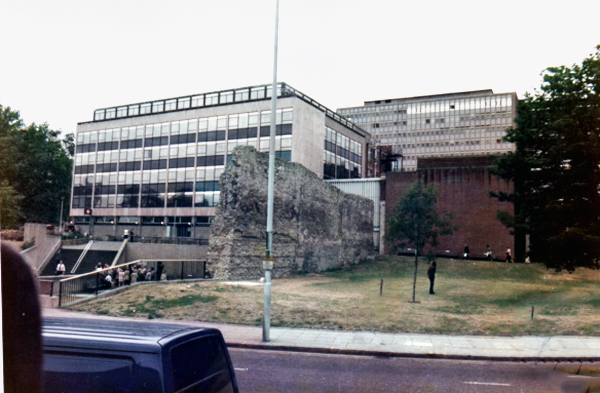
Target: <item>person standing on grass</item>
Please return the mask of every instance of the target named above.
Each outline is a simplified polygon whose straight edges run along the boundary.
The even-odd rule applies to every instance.
[[[464,251],[464,259],[468,259],[470,255],[470,250],[467,244],[465,244]]]
[[[488,261],[492,261],[492,253],[491,248],[488,244],[487,246],[486,253],[486,258]]]
[[[507,248],[506,253],[506,263],[513,263],[512,258],[511,249],[509,248]]]
[[[435,260],[434,260],[428,270],[427,273],[430,283],[430,287],[429,294],[433,295],[434,293],[435,295],[434,288],[434,284],[437,264]]]

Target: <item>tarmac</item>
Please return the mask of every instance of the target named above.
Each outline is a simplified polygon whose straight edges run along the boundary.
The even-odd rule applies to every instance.
[[[363,331],[344,331],[274,327],[269,328],[269,342],[263,342],[263,328],[259,326],[252,326],[192,321],[181,321],[154,319],[157,323],[176,323],[195,326],[216,328],[221,331],[228,347],[320,353],[392,357],[429,358],[498,361],[582,362],[600,362],[600,337],[586,336],[521,336],[515,337],[505,336],[469,336],[401,333],[386,333]],[[43,316],[49,316],[71,318],[112,318],[60,309],[43,308],[42,312]],[[130,320],[149,321],[141,318],[126,318]]]

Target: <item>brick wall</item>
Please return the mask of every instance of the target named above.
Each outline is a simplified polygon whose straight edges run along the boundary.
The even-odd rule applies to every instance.
[[[414,181],[420,178],[427,184],[435,183],[439,188],[438,210],[441,214],[451,210],[455,215],[455,222],[460,228],[452,235],[439,238],[439,244],[432,250],[456,256],[461,255],[465,245],[469,245],[471,256],[483,258],[487,244],[499,258],[504,259],[506,250],[509,246],[514,253],[514,238],[504,226],[496,218],[497,209],[513,213],[513,204],[499,202],[487,195],[489,190],[509,192],[513,185],[489,173],[488,168],[492,166],[490,157],[455,157],[448,158],[420,159],[418,171],[410,172],[386,172],[385,198],[386,202],[386,221],[393,214],[395,206]]]

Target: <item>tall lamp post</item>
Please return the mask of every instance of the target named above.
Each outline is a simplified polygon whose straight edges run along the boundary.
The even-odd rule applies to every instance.
[[[59,232],[61,235],[62,237],[62,232],[63,232],[62,228],[63,210],[64,197],[65,196],[61,197],[61,206],[60,210],[59,225]]]
[[[266,257],[263,262],[263,269],[265,270],[264,301],[263,338],[263,342],[270,342],[270,314],[271,292],[271,275],[273,268],[272,243],[273,231],[273,212],[275,164],[275,140],[276,128],[277,88],[277,62],[278,40],[278,26],[279,0],[276,0],[275,30],[274,49],[273,79],[271,87],[271,112],[270,129],[269,152],[268,185],[267,218],[266,243]]]

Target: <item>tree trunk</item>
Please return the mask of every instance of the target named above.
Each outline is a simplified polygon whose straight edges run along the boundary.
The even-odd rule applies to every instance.
[[[418,249],[415,249],[415,263],[414,276],[413,289],[412,302],[415,303],[416,282],[417,280],[418,261]]]

